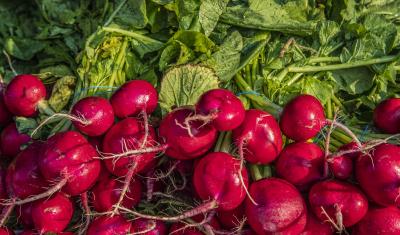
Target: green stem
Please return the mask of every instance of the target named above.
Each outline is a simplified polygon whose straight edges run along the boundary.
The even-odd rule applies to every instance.
[[[400,70],[400,65],[398,66],[394,66],[395,71],[396,70]]]
[[[221,147],[221,145],[224,139],[224,135],[225,137],[226,132],[220,132],[220,133],[218,137],[217,141],[214,148],[214,152],[219,152]]]
[[[228,132],[226,132],[226,133],[221,144],[219,151],[223,152],[230,153],[232,141],[232,132],[230,131]]]
[[[112,88],[114,85],[114,84],[118,78],[119,71],[123,68],[122,67],[123,63],[122,63],[125,58],[127,45],[128,45],[128,40],[124,39],[124,41],[120,48],[118,56],[113,66],[113,69],[111,77],[108,85],[111,92],[112,90],[111,86]]]
[[[106,22],[105,22],[104,26],[105,26],[109,25],[118,12],[120,11],[122,7],[127,1],[128,0],[125,0],[121,1],[121,2],[110,16]]]
[[[251,175],[254,181],[257,181],[263,178],[263,177],[260,170],[258,165],[254,164],[250,164],[250,169]]]
[[[341,130],[337,129],[336,129],[332,132],[332,136],[336,139],[344,143],[345,144],[353,141],[352,138],[343,133]]]
[[[332,108],[332,104],[331,102],[333,101],[329,100],[328,101],[326,107],[326,115],[328,119],[332,119],[333,117]]]
[[[315,63],[332,62],[340,62],[340,57],[314,57],[310,58],[308,62],[311,64]]]
[[[327,71],[334,70],[347,69],[357,67],[366,66],[376,64],[391,62],[397,59],[398,59],[398,55],[394,56],[386,56],[379,58],[370,59],[351,62],[339,64],[329,65],[319,66],[315,66],[293,67],[288,67],[288,71],[291,72],[304,72],[302,73],[311,72]]]
[[[51,115],[55,114],[54,110],[51,108],[46,100],[43,100],[38,103],[38,108],[39,112],[43,113],[49,116],[53,116]]]
[[[103,27],[102,30],[106,32],[117,33],[130,37],[131,37],[140,41],[144,41],[148,42],[152,44],[157,44],[157,47],[162,47],[164,44],[161,42],[152,38],[148,37],[138,33],[132,32],[134,31],[129,31],[117,28],[109,27]]]
[[[251,76],[250,65],[247,65],[245,68],[245,80],[250,87],[252,87],[253,86]]]

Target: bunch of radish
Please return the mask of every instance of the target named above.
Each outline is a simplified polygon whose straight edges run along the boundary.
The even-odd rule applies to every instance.
[[[17,75],[7,86],[0,97],[0,124],[3,129],[0,136],[1,162],[0,176],[1,234],[14,234],[13,228],[18,228],[18,234],[85,234],[92,235],[135,234],[161,235],[166,234],[252,234],[329,235],[337,233],[362,235],[371,234],[400,234],[400,147],[385,140],[361,142],[351,130],[336,120],[327,119],[320,101],[307,94],[298,96],[286,104],[278,120],[268,112],[256,109],[245,109],[240,99],[227,89],[213,89],[203,94],[193,106],[179,107],[165,115],[159,123],[152,116],[158,105],[157,89],[145,80],[130,80],[113,93],[110,99],[99,97],[86,97],[73,104],[69,113],[47,112],[45,87],[41,80],[32,75]],[[43,141],[19,132],[13,117],[33,118],[44,111],[49,115],[38,127],[36,131],[55,117],[69,119],[73,125],[71,130],[56,133]],[[390,134],[400,133],[400,99],[392,98],[377,105],[373,119],[377,128]],[[329,147],[330,131],[336,128],[354,140],[333,151]],[[323,133],[327,135],[324,143],[314,141],[317,135]],[[261,169],[270,169],[262,174]]]

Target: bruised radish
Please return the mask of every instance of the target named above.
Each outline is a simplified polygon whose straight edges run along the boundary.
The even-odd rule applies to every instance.
[[[199,161],[194,170],[193,179],[194,188],[201,199],[206,200],[214,200],[218,206],[218,210],[231,210],[237,207],[242,203],[246,196],[245,187],[248,187],[248,178],[247,171],[244,167],[241,172],[243,178],[244,186],[241,182],[239,174],[240,172],[240,161],[233,158],[230,154],[223,152],[215,152],[208,154]]]
[[[193,227],[186,226],[185,224],[181,223],[175,223],[170,227],[169,232],[169,234],[172,235],[204,235],[202,232],[197,229]]]
[[[39,169],[38,162],[41,156],[41,152],[42,144],[37,142],[30,145],[17,156],[14,160],[9,166],[7,170],[7,174],[6,181],[8,193],[11,198],[16,198],[23,199],[43,192],[48,185],[46,181],[41,174]]]
[[[400,176],[399,172],[400,166],[400,147],[392,144],[381,144],[368,153],[360,156],[356,162],[356,177],[361,187],[370,199],[371,199],[378,204],[384,206],[389,206],[391,205],[400,206],[400,202],[399,198],[400,192]]]
[[[119,88],[112,96],[110,100],[112,106],[115,114],[119,118],[124,118],[130,116],[134,116],[144,111],[147,115],[153,112],[157,106],[158,100],[158,96],[156,91],[152,84],[144,80],[133,80],[126,83]]]
[[[225,131],[232,130],[238,127],[243,121],[245,117],[245,110],[243,105],[240,99],[235,96],[231,91],[224,89],[212,89],[203,94],[200,98],[196,105],[196,115],[190,118],[186,119],[186,121],[195,120],[200,120],[206,123],[210,122],[218,131]],[[187,126],[191,126],[189,122]]]
[[[0,227],[0,235],[14,235],[15,233],[11,230],[7,228],[2,227],[1,229]]]
[[[133,220],[132,224],[133,232],[137,234],[150,235],[167,235],[167,227],[164,222],[155,220],[150,220],[139,218],[134,220]]]
[[[29,117],[36,115],[38,107],[42,101],[46,98],[46,89],[42,81],[38,77],[28,74],[16,75],[7,86],[4,93],[4,101],[9,111],[11,111],[14,115],[18,116]]]
[[[271,162],[276,159],[276,158],[282,149],[282,138],[278,123],[276,121],[272,115],[260,110],[252,109],[246,111],[245,118],[241,125],[233,131],[233,138],[235,143],[239,149],[243,149],[243,156],[248,162],[256,164],[266,164]]]
[[[327,222],[323,222],[321,221],[317,218],[310,212],[308,212],[307,219],[306,227],[305,228],[300,235],[333,235],[334,233],[334,231],[331,225]]]
[[[25,204],[16,209],[17,214],[18,216],[18,220],[26,227],[30,228],[34,226],[32,215],[32,207],[33,203],[29,203]]]
[[[102,177],[95,186],[92,190],[93,194],[93,198],[92,200],[94,208],[97,212],[103,212],[110,211],[115,203],[117,203],[121,193],[121,188],[123,187],[123,183],[119,181],[115,178],[110,175],[107,177]],[[142,191],[142,186],[140,182],[136,177],[130,183],[128,192],[127,192],[125,197],[122,202],[122,206],[127,208],[131,208],[138,204],[140,200]]]
[[[99,175],[101,166],[99,160],[97,159],[98,155],[96,151],[90,143],[80,134],[74,131],[67,131],[58,133],[47,140],[47,142],[44,147],[42,156],[39,160],[40,171],[45,178],[50,181],[61,180],[59,184],[64,180],[63,191],[66,193],[73,196],[78,195],[88,190],[96,181]]]
[[[294,185],[301,190],[305,190],[309,188],[313,183],[322,179],[324,170],[325,161],[324,154],[320,147],[314,143],[298,142],[286,146],[281,152],[278,158],[276,165],[276,173],[282,178],[286,180]]]
[[[326,121],[323,107],[318,99],[310,95],[299,95],[290,101],[284,108],[280,118],[280,127],[284,135],[293,140],[298,141],[305,141],[308,139],[312,138],[326,125]]]
[[[112,125],[114,121],[114,115],[113,108],[107,99],[100,97],[87,97],[80,100],[72,107],[71,115],[75,118],[71,121],[77,129],[81,132],[89,136],[99,136],[105,133]]]
[[[258,234],[300,234],[305,227],[307,214],[305,202],[297,189],[287,181],[275,178],[266,178],[252,183],[250,187],[250,194],[259,205],[255,205],[247,197],[246,202],[246,207],[245,209],[248,222],[252,229]]]
[[[134,231],[133,230],[131,222],[127,221],[125,218],[120,215],[115,215],[111,217],[107,215],[102,216],[98,217],[90,224],[88,231],[87,230],[87,235],[124,235],[129,234]]]
[[[385,132],[391,134],[399,133],[400,131],[400,98],[390,98],[381,102],[375,109],[373,115],[373,120],[376,127]]]
[[[316,216],[322,221],[327,221],[328,219],[337,230],[342,231],[343,227],[349,227],[357,223],[364,217],[368,210],[368,200],[360,190],[351,184],[335,180],[326,181],[317,183],[312,187],[309,193],[309,200],[311,209]]]
[[[244,203],[241,204],[241,205],[236,208],[232,210],[226,211],[218,211],[217,215],[218,219],[224,228],[231,229],[238,227],[241,222],[245,220],[245,210]]]
[[[54,233],[62,232],[66,228],[70,221],[72,217],[74,209],[71,200],[62,193],[57,193],[50,198],[42,199],[33,203],[32,208],[32,216],[35,228],[42,234],[49,232],[56,232]]]
[[[10,123],[12,120],[12,115],[6,106],[4,102],[4,96],[2,92],[0,95],[0,127],[3,127]]]
[[[351,143],[341,146],[338,150],[338,152],[347,151],[347,150],[351,151],[352,150],[357,151],[355,152],[341,155],[328,159],[328,163],[329,167],[335,178],[343,180],[347,179],[352,175],[353,171],[354,165],[353,161],[360,155],[360,152],[357,152],[358,146],[355,142],[351,142]]]
[[[370,208],[366,215],[355,227],[352,234],[359,235],[379,234],[384,235],[396,235],[400,234],[400,210],[396,207],[388,207],[384,208]]]
[[[190,160],[205,154],[214,144],[217,137],[217,131],[212,125],[204,123],[200,121],[195,121],[191,122],[191,132],[193,136],[190,136],[187,130],[183,127],[181,123],[184,123],[185,118],[194,115],[194,111],[186,108],[180,108],[182,109],[177,109],[169,113],[162,121],[159,128],[159,134],[161,139],[167,147],[166,151],[166,155],[172,158],[182,160]]]
[[[20,151],[21,146],[29,142],[31,139],[28,135],[19,133],[16,127],[16,123],[11,123],[5,127],[2,131],[0,137],[0,147],[3,155],[5,155],[9,157],[15,157]]]

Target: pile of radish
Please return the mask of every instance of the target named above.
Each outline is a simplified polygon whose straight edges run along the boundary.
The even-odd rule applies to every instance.
[[[2,168],[0,172],[0,193],[1,201],[0,234],[85,234],[92,235],[137,234],[159,235],[168,234],[184,235],[207,234],[269,234],[307,235],[353,234],[357,235],[378,234],[400,234],[400,147],[385,139],[363,142],[348,128],[337,120],[327,119],[320,101],[314,97],[306,94],[295,97],[284,108],[278,120],[268,112],[256,109],[246,109],[241,100],[229,90],[218,88],[204,93],[193,106],[178,107],[158,120],[153,117],[158,105],[158,91],[149,82],[142,80],[130,80],[114,92],[110,99],[99,97],[86,97],[73,104],[69,114],[52,114],[72,121],[72,129],[56,133],[43,141],[19,132],[13,117],[35,117],[46,110],[46,89],[41,80],[32,75],[18,75],[6,86],[0,99],[0,122],[2,129],[0,140]],[[400,133],[400,99],[392,98],[377,106],[373,119],[377,128],[389,134]],[[331,129],[339,129],[354,140],[333,151],[329,149],[329,137]],[[321,134],[326,134],[326,141],[321,144],[314,141]]]

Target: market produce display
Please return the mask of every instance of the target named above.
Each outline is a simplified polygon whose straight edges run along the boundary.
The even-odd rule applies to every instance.
[[[51,0],[0,1],[0,235],[23,234],[70,234],[109,235],[142,234],[153,235],[250,234],[265,235],[400,234],[400,84],[400,0],[77,0],[71,1]]]

